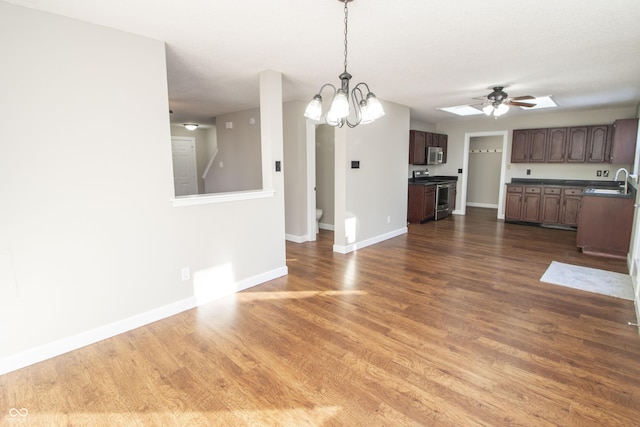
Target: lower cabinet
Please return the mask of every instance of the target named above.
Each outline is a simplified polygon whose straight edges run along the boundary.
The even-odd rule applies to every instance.
[[[581,207],[582,195],[582,188],[563,188],[562,207],[560,220],[560,224],[574,227],[578,227],[578,218]]]
[[[409,185],[408,196],[408,201],[407,220],[411,223],[419,223],[424,222],[435,217],[435,197],[436,185]]]
[[[532,222],[539,222],[540,216],[541,192],[541,187],[513,185],[508,185],[507,190],[505,220]]]
[[[542,201],[541,218],[541,223],[556,224],[560,222],[560,213],[562,190],[560,187],[545,187]]]
[[[579,224],[577,232],[577,246],[585,253],[596,255],[615,257],[625,259],[629,251],[634,209],[634,199],[630,198],[585,196],[582,201],[579,217]]]
[[[582,192],[581,188],[550,186],[513,185],[509,184],[507,188],[505,211],[505,221],[529,222],[533,223],[554,224],[573,227],[577,227]]]

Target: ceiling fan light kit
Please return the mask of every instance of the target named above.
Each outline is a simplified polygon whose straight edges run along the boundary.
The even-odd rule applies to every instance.
[[[308,105],[304,113],[305,117],[318,122],[322,116],[322,91],[328,87],[332,89],[333,94],[329,109],[325,117],[326,123],[331,126],[342,127],[345,123],[352,128],[360,124],[370,123],[385,115],[384,108],[365,82],[358,83],[350,92],[349,87],[349,82],[352,77],[347,70],[348,38],[348,3],[354,0],[337,0],[344,3],[344,72],[338,76],[341,82],[340,88],[336,88],[333,84],[327,83],[323,85]],[[355,121],[351,123],[349,119],[351,102],[355,115]]]

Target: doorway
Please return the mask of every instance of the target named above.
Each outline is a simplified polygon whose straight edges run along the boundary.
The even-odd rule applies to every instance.
[[[325,124],[317,124],[308,120],[306,132],[307,140],[307,230],[308,241],[316,241],[316,209],[322,209],[323,213],[320,222],[320,229],[334,230],[335,192],[335,128]]]
[[[486,190],[487,195],[481,197],[489,197],[497,191],[497,219],[504,219],[504,198],[506,174],[508,143],[508,131],[491,131],[489,132],[473,132],[465,134],[463,168],[462,183],[461,206],[462,214],[466,213],[466,208],[470,189],[474,192],[480,186],[487,186],[480,191]],[[486,155],[495,157],[492,161],[488,156],[483,162],[481,158],[473,158],[470,163],[470,156]],[[483,153],[477,152],[471,153],[472,148],[476,150],[496,150],[495,153],[487,152]],[[487,144],[487,148],[480,148],[479,141]],[[469,184],[470,180],[474,180],[473,184]],[[472,207],[474,201],[470,200]],[[497,174],[498,179],[494,179]]]

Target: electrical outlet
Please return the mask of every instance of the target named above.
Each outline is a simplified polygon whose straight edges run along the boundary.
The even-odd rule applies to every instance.
[[[526,171],[526,175],[531,175],[531,169],[527,169]]]
[[[387,223],[390,223],[391,221],[391,216],[388,216],[387,219]]]
[[[596,176],[599,177],[603,176],[602,175],[602,170],[597,170],[596,172]]]
[[[190,278],[190,269],[189,267],[185,267],[181,269],[181,277],[182,281],[188,281]]]

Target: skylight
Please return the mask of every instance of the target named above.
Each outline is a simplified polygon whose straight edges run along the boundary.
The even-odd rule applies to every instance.
[[[437,108],[437,109],[451,113],[461,116],[475,115],[480,114],[484,114],[483,111],[477,109],[468,105],[460,105],[462,106],[447,107]]]
[[[557,107],[557,105],[551,98],[551,96],[545,96],[541,97],[538,97],[532,100],[525,100],[522,102],[537,104],[533,107],[520,107],[521,109],[526,110],[538,109],[549,108]]]

